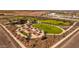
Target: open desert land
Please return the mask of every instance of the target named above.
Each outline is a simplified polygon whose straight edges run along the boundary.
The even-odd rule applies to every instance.
[[[26,10],[28,11],[24,10],[5,10],[7,11],[3,10],[1,12],[0,10],[0,14],[10,15],[14,15],[27,16],[40,16],[44,14],[48,13],[48,11],[44,11],[38,10],[40,11],[34,10],[35,11],[31,10]]]

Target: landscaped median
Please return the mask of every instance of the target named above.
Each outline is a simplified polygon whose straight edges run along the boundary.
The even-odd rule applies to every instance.
[[[32,26],[36,28],[40,28],[39,29],[44,31],[49,34],[59,34],[63,32],[64,31],[60,28],[55,26],[53,26],[46,24],[33,24]]]

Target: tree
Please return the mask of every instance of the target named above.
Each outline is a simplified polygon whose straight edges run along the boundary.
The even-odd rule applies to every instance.
[[[43,35],[42,40],[46,39],[47,37],[47,32],[44,32],[44,37]]]
[[[30,32],[27,36],[27,39],[30,40],[31,40],[31,34]]]
[[[56,39],[55,34],[53,36],[54,39]]]
[[[37,23],[37,20],[33,20],[32,22],[33,24]]]

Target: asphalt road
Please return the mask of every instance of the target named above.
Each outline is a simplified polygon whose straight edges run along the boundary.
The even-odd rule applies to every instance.
[[[14,42],[12,37],[0,26],[0,48],[17,48],[17,44],[16,46],[17,43]]]
[[[73,35],[70,39],[61,46],[61,48],[79,48],[79,30],[77,33]]]

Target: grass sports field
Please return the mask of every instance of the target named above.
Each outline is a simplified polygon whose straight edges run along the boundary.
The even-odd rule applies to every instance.
[[[55,25],[68,26],[72,24],[68,21],[64,21],[58,20],[49,19],[45,20],[43,19],[31,18],[33,20],[37,20],[42,23],[46,23],[50,24]]]
[[[31,17],[27,17],[19,16],[15,16],[17,17],[13,17],[18,20],[19,19],[26,19],[40,21],[38,22],[45,23],[54,25],[58,25],[59,27],[59,25],[63,26],[67,26],[71,25],[71,22],[67,21],[56,20],[50,19],[45,19],[47,20],[35,18]]]
[[[49,34],[60,34],[63,30],[55,26],[51,26],[47,24],[33,24],[33,27],[38,28],[42,30],[43,30]]]
[[[65,21],[67,22],[62,21],[52,20],[38,20],[43,23],[47,23],[55,25],[59,25],[66,26],[70,25],[72,23]]]

